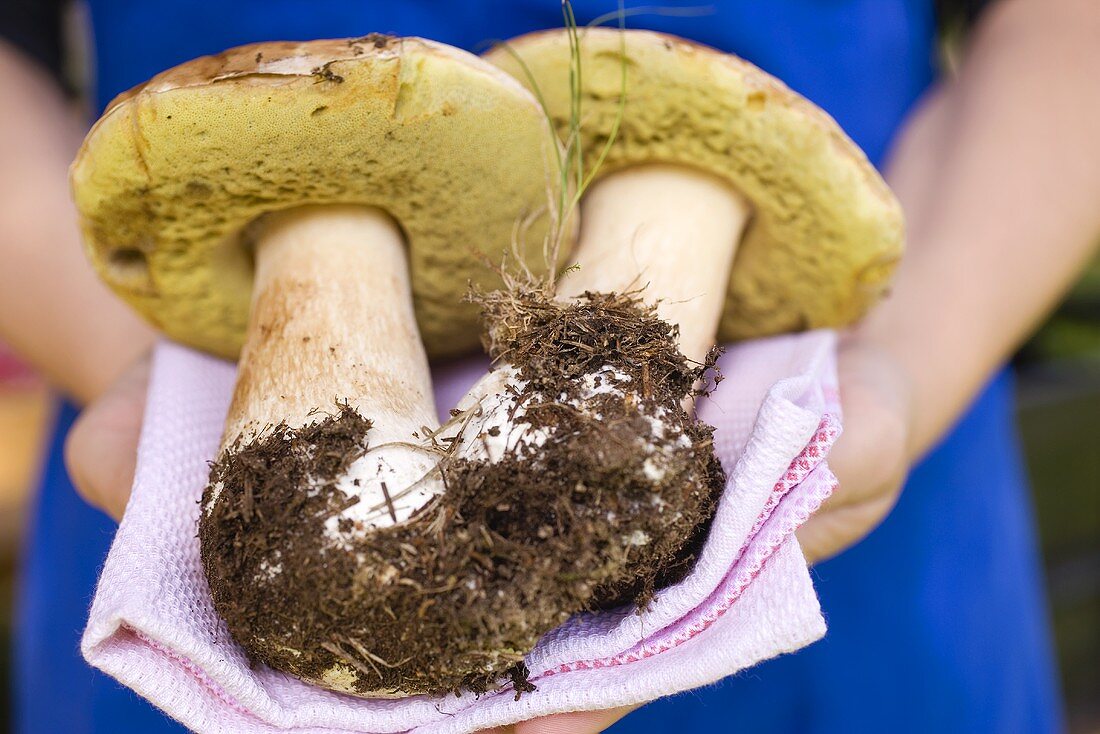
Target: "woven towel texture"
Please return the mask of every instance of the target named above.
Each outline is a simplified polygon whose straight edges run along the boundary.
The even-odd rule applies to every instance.
[[[166,342],[156,348],[133,494],[100,578],[81,648],[89,663],[113,676],[195,731],[240,734],[463,733],[552,713],[633,704],[707,684],[773,656],[805,646],[824,634],[824,624],[805,563],[793,534],[836,486],[824,458],[839,432],[834,333],[819,331],[750,342],[730,348],[719,362],[726,379],[700,409],[701,417],[716,427],[716,447],[729,476],[711,534],[693,572],[684,581],[659,593],[646,614],[626,610],[577,616],[545,637],[527,659],[537,690],[516,700],[511,690],[480,696],[362,700],[325,691],[264,667],[252,668],[214,612],[199,560],[196,533],[200,496],[218,443],[235,376],[234,366]],[[437,403],[444,414],[487,367],[483,359],[471,359],[436,370]]]

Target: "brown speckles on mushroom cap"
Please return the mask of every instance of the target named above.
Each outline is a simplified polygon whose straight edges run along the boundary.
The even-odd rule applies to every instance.
[[[476,309],[461,302],[470,281],[492,286],[496,276],[482,264],[485,256],[495,259],[510,248],[514,222],[544,207],[553,141],[539,104],[514,79],[476,56],[423,39],[372,36],[359,39],[253,44],[183,64],[118,97],[90,131],[72,168],[71,180],[88,256],[105,282],[152,323],[178,341],[226,357],[235,357],[242,343],[249,310],[253,270],[246,226],[265,213],[306,205],[353,204],[382,208],[399,223],[406,237],[416,314],[428,352],[441,356],[474,347],[478,334]],[[528,242],[540,249],[546,218],[536,221]]]

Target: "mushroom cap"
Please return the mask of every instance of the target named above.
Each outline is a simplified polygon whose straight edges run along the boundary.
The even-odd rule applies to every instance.
[[[242,344],[249,312],[253,268],[247,226],[264,213],[305,204],[360,204],[384,209],[399,223],[406,237],[416,313],[428,353],[441,356],[476,346],[479,332],[476,307],[463,301],[471,282],[491,288],[499,281],[484,260],[497,261],[510,246],[516,222],[545,208],[554,139],[536,99],[511,77],[476,56],[424,39],[372,35],[365,38],[253,44],[184,63],[117,97],[88,134],[70,172],[87,253],[102,278],[127,302],[173,339],[221,356],[235,357]],[[539,269],[547,217],[536,220],[524,240],[527,265]]]
[[[687,164],[726,179],[752,203],[755,212],[736,253],[718,336],[722,340],[736,340],[819,327],[840,327],[856,321],[884,294],[903,249],[904,225],[898,201],[861,151],[825,113],[762,70],[734,56],[673,36],[645,31],[591,28],[581,31],[582,98],[580,135],[587,160],[594,160],[610,136],[619,113],[625,50],[626,95],[619,132],[598,174],[604,175],[634,164],[655,162]],[[563,131],[570,116],[569,39],[565,29],[523,35],[491,50],[485,57],[528,86],[536,85],[552,121]]]

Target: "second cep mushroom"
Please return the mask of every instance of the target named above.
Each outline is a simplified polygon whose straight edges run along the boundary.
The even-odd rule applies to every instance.
[[[459,430],[458,459],[444,459],[443,468],[460,476],[457,485],[502,497],[501,514],[507,517],[517,496],[538,507],[547,524],[534,530],[546,560],[541,591],[559,604],[558,614],[634,599],[683,573],[685,554],[697,549],[722,481],[707,427],[693,421],[682,405],[692,394],[692,385],[716,340],[852,323],[883,294],[904,244],[900,205],[861,152],[829,117],[768,75],[735,57],[662,34],[591,29],[581,36],[580,65],[584,70],[580,130],[587,159],[596,161],[619,121],[622,126],[582,207],[580,238],[553,300],[540,293],[507,292],[483,299],[489,318],[489,350],[501,363],[460,405],[479,419]],[[536,89],[564,138],[571,134],[573,55],[568,31],[551,31],[524,36],[489,54],[490,59]],[[555,617],[533,601],[527,613],[529,627],[548,629]],[[556,497],[540,501],[539,487]]]
[[[900,204],[858,148],[827,115],[765,73],[738,58],[664,34],[591,28],[580,33],[579,65],[582,69],[580,137],[587,161],[607,154],[581,204],[580,235],[553,302],[532,295],[526,304],[513,293],[490,301],[490,350],[504,364],[482,381],[462,407],[479,410],[479,421],[461,432],[466,446],[484,447],[478,473],[499,474],[491,465],[510,450],[560,488],[584,485],[611,487],[618,500],[589,500],[608,511],[586,533],[606,563],[560,564],[562,574],[583,567],[599,581],[572,599],[573,605],[598,605],[631,599],[628,593],[673,579],[713,510],[716,477],[709,432],[680,407],[693,395],[690,363],[703,365],[716,340],[851,324],[884,293],[904,244]],[[523,35],[491,51],[486,57],[532,87],[565,139],[574,113],[574,51],[568,30]],[[558,451],[572,458],[570,471],[548,471]],[[652,330],[655,314],[676,333]],[[525,472],[512,467],[506,479],[516,485]],[[634,454],[618,450],[632,443]]]

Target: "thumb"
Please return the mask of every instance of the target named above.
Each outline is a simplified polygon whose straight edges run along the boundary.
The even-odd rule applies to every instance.
[[[129,497],[135,469],[137,448],[145,402],[149,373],[149,359],[147,354],[124,372],[107,391],[87,407],[73,424],[65,442],[65,463],[74,486],[84,499],[117,520],[121,518]]]
[[[574,712],[552,715],[522,722],[515,725],[516,734],[596,734],[603,731],[624,716],[634,710],[638,706],[627,706],[604,710]]]

